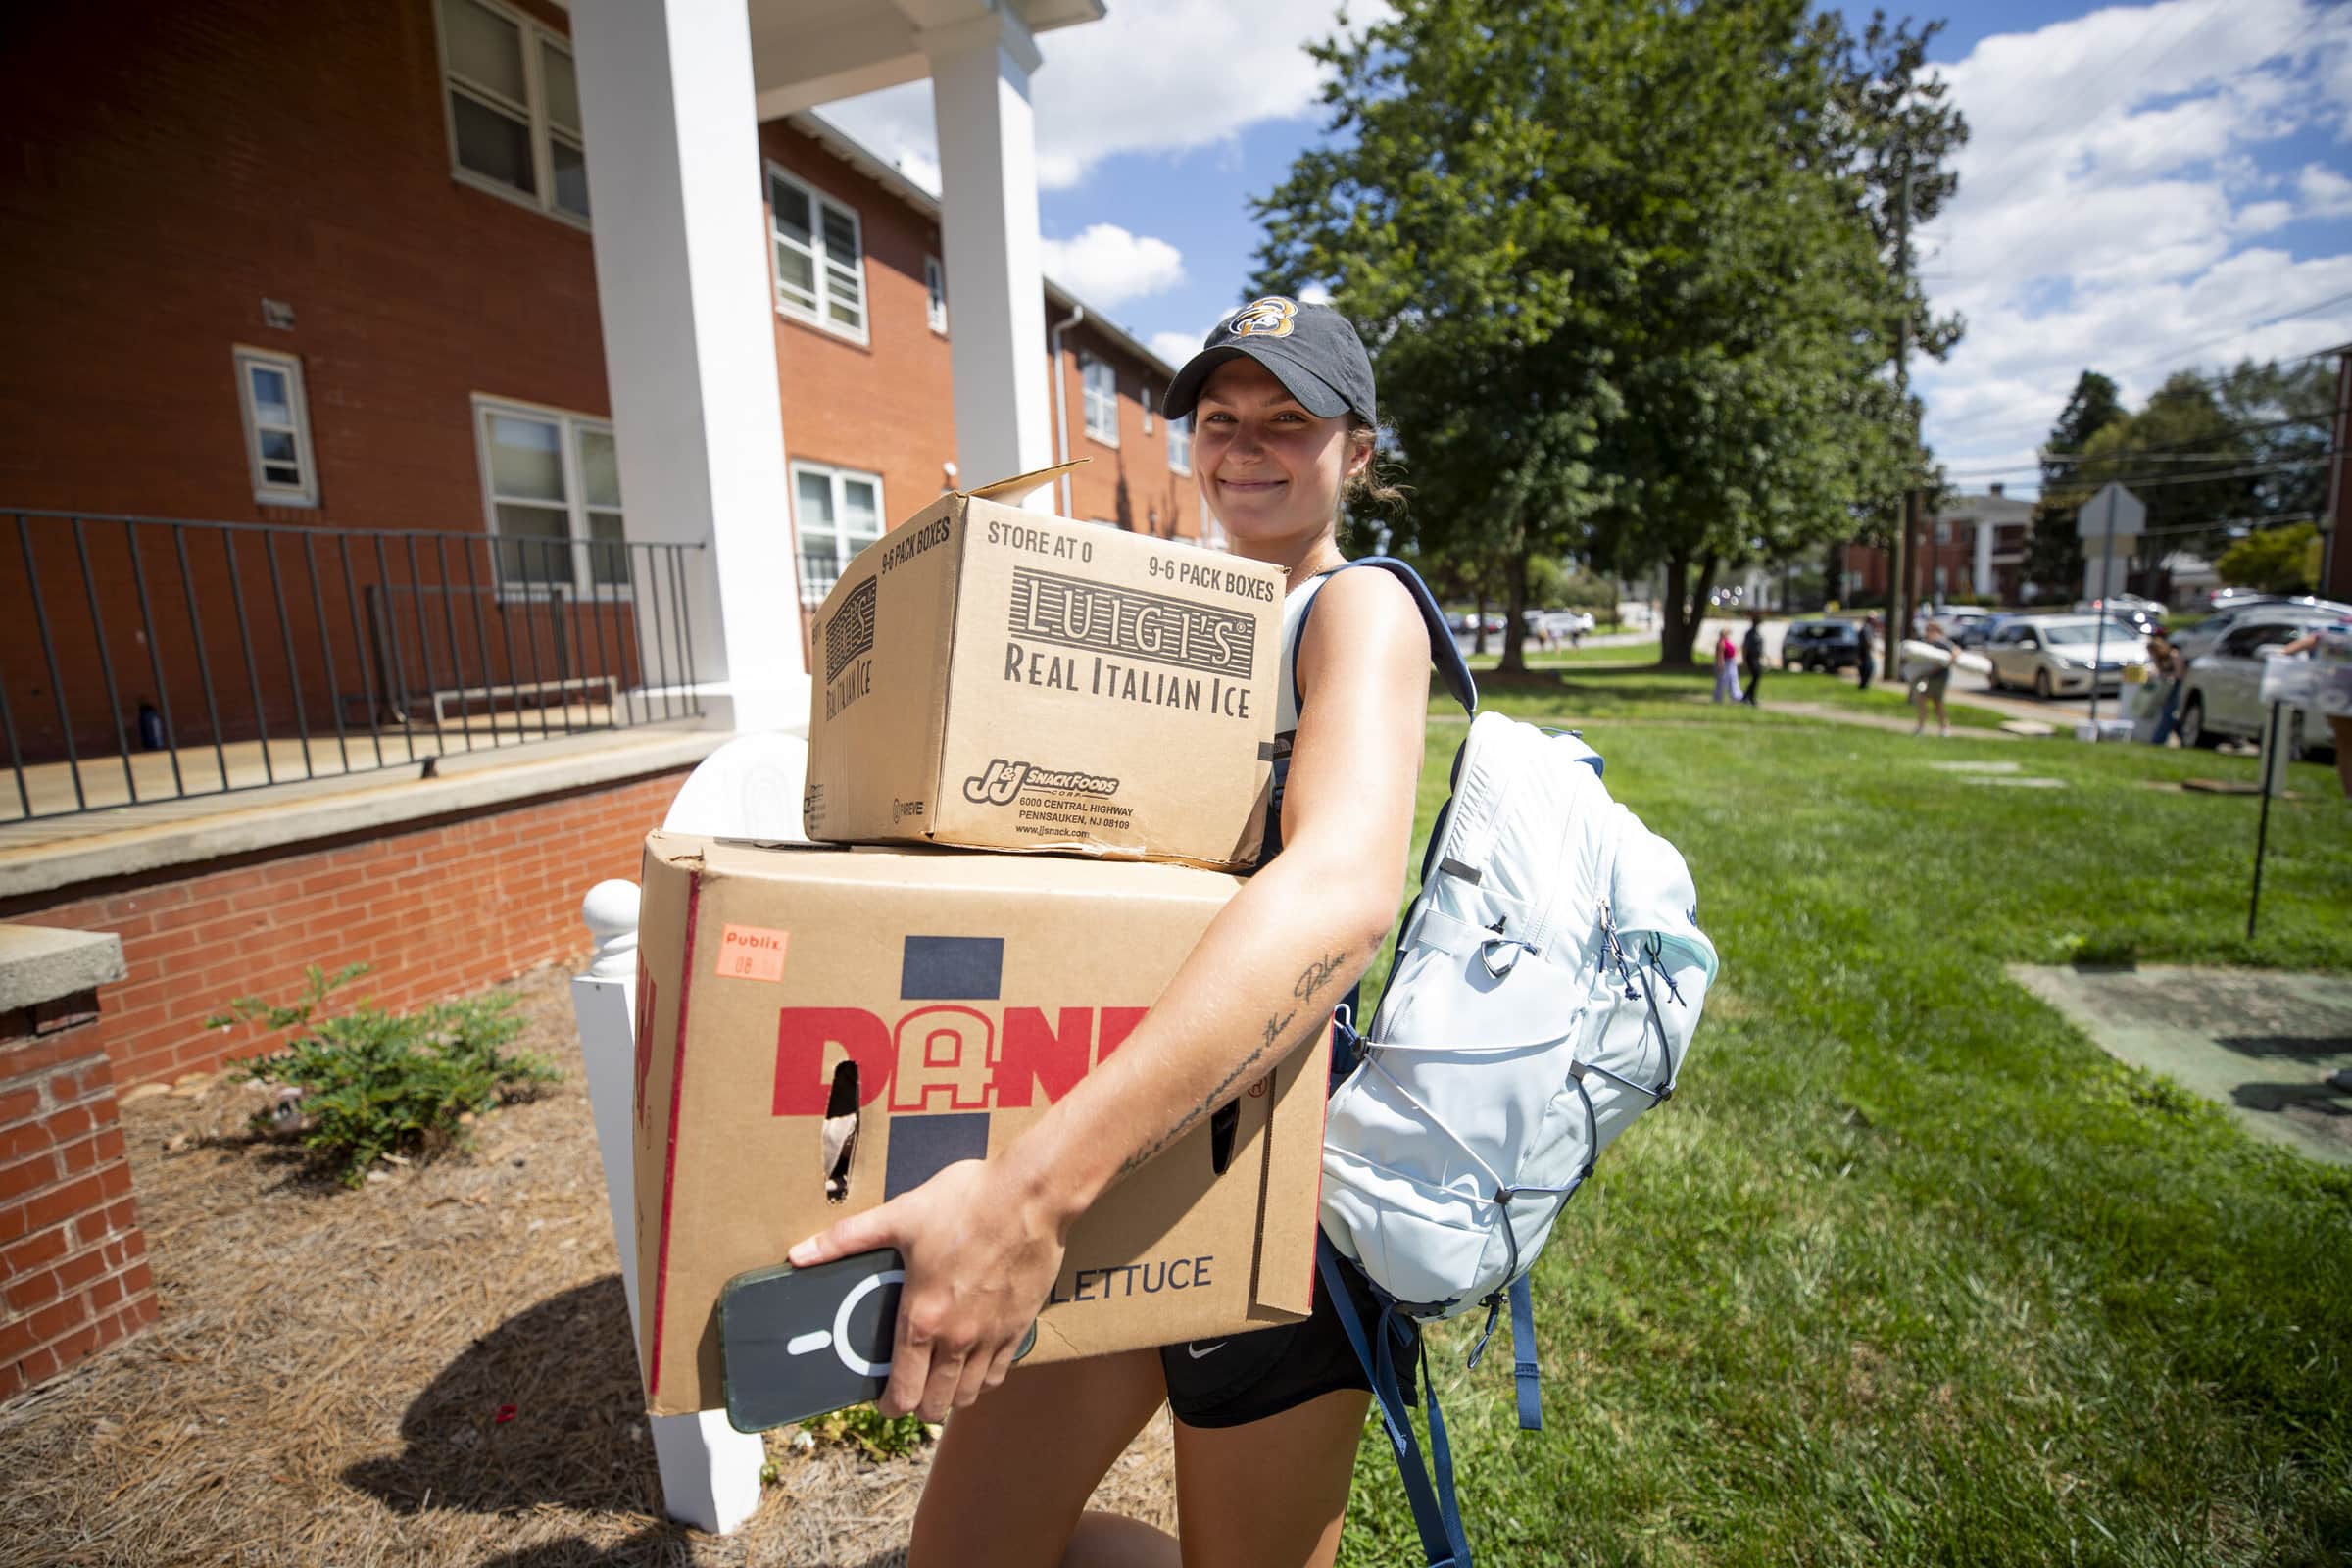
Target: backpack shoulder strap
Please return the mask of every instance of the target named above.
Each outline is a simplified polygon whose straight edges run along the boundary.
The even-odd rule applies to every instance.
[[[1297,709],[1303,706],[1303,694],[1298,692],[1296,671],[1298,654],[1321,585],[1340,572],[1358,567],[1385,568],[1405,585],[1420,612],[1430,638],[1433,663],[1449,692],[1467,712],[1475,712],[1477,702],[1476,684],[1429,589],[1411,565],[1393,557],[1365,557],[1346,564],[1316,580],[1301,603],[1296,620],[1286,627],[1285,691],[1292,696],[1277,724],[1284,729],[1296,728]]]

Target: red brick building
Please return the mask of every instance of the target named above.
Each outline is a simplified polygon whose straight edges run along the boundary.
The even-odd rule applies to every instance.
[[[341,541],[313,568],[298,538],[172,532],[37,518],[2,546],[33,563],[0,577],[0,680],[25,760],[59,757],[69,724],[80,751],[109,752],[149,701],[173,718],[174,739],[330,725],[322,682],[288,678],[329,661],[412,691],[535,678],[523,651],[572,669],[589,643],[633,640],[583,608],[627,566],[660,577],[652,557],[627,554],[590,238],[593,201],[564,11],[541,0],[401,0],[276,11],[246,0],[184,8],[115,1],[28,15],[0,62],[15,177],[0,193],[0,329],[16,349],[0,371],[0,506],[93,514],[423,533],[420,541],[366,539],[346,571]],[[811,116],[794,115],[760,126],[768,250],[791,510],[807,606],[858,548],[947,487],[956,443],[938,202]],[[1069,483],[1073,515],[1171,536],[1199,536],[1201,518],[1177,433],[1146,404],[1172,370],[1092,310],[1062,336],[1058,386],[1069,456],[1094,459]],[[466,568],[497,624],[443,627],[435,615]],[[116,666],[110,695],[86,603],[94,591]],[[207,702],[189,647],[199,622],[219,690]],[[45,651],[27,598],[36,575],[52,621]],[[1077,300],[1048,282],[1047,320],[1068,319]],[[524,541],[497,554],[466,542],[492,531]],[[661,679],[620,655],[621,678]],[[132,540],[152,602],[141,614]],[[312,569],[328,614],[308,608]],[[142,668],[152,639],[173,656]],[[239,623],[232,577],[252,597]],[[550,582],[581,602],[550,605]]]
[[[95,0],[12,17],[0,84],[10,106],[0,221],[0,923],[119,937],[121,965],[103,984],[0,1017],[0,1398],[153,1316],[114,1111],[115,1091],[212,1068],[233,1046],[201,1020],[235,994],[288,995],[308,962],[369,964],[367,991],[393,1008],[469,992],[584,950],[580,897],[599,878],[633,876],[642,838],[723,733],[686,727],[701,713],[690,618],[710,514],[631,514],[619,457],[614,408],[658,381],[612,382],[630,351],[604,299],[580,80],[599,63],[586,7],[576,64],[568,8],[543,0],[327,0],[302,8]],[[769,288],[785,478],[772,604],[809,610],[856,550],[955,483],[958,448],[942,204],[817,119],[773,108],[785,4],[759,0],[750,42],[704,46],[703,69],[735,61],[760,121],[742,169],[745,253],[761,258]],[[1049,279],[1035,357],[1055,396],[1072,515],[1173,537],[1200,532],[1186,438],[1151,406],[1171,368]],[[1036,30],[1087,21],[1100,7],[1013,0],[970,9],[930,66],[993,87]],[[640,12],[602,6],[607,86],[644,81]],[[602,96],[617,187],[646,191],[622,89]],[[906,63],[886,49],[810,79],[854,91]],[[499,747],[646,725],[627,748]],[[728,514],[739,532],[769,527],[766,504]],[[906,20],[874,7],[874,37]]]

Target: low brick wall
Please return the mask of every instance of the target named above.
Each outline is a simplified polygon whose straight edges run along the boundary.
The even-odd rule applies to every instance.
[[[85,992],[0,1012],[0,1401],[46,1380],[156,1318],[157,1301],[138,1226],[96,994]]]
[[[256,1049],[252,1031],[207,1031],[202,1021],[239,994],[283,1001],[299,990],[307,964],[371,966],[354,991],[397,1008],[485,989],[538,964],[579,956],[588,944],[578,911],[586,890],[601,878],[637,877],[644,835],[659,824],[689,770],[679,769],[530,799],[340,841],[306,844],[100,889],[74,889],[0,910],[5,919],[120,935],[129,978],[107,992],[107,1051],[119,1085],[168,1080]]]

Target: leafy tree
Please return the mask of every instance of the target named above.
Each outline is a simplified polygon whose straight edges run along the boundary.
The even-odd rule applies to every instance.
[[[1257,287],[1290,291],[1320,282],[1366,334],[1400,452],[1420,493],[1399,532],[1426,559],[1499,561],[1507,617],[1503,668],[1519,667],[1531,562],[1543,554],[1579,554],[1615,572],[1662,566],[1669,596],[1666,658],[1687,662],[1706,596],[1723,566],[1854,531],[1859,511],[1900,488],[1911,439],[1895,430],[1884,372],[1906,300],[1892,281],[1878,229],[1862,88],[1868,53],[1923,44],[1876,23],[1875,44],[1810,19],[1801,0],[1690,7],[1675,0],[1545,0],[1504,12],[1465,0],[1403,0],[1392,19],[1313,47],[1329,74],[1330,133],[1256,209],[1266,227]]]
[[[2275,593],[2307,593],[2313,588],[2314,544],[2319,534],[2314,524],[2303,523],[2261,530],[2231,545],[2216,562],[2216,570],[2224,582]]]
[[[2043,455],[2041,500],[2036,509],[2023,565],[2024,579],[2039,589],[2071,595],[2083,580],[2084,563],[2078,531],[2079,507],[2083,494],[2075,487],[2072,458],[2082,453],[2090,439],[2129,416],[2113,379],[2088,368],[2081,373],[2071,398],[2050,432]]]

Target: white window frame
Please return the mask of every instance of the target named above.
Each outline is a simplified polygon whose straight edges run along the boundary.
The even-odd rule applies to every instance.
[[[872,300],[863,248],[861,216],[855,207],[832,196],[769,159],[763,163],[768,184],[761,194],[769,217],[769,261],[775,308],[781,314],[860,345],[870,342]],[[832,318],[828,307],[833,301],[831,286],[833,262],[825,246],[824,208],[833,208],[849,220],[857,252],[855,268],[859,324],[854,328]],[[804,248],[784,235],[776,219],[773,192],[778,181],[798,189],[809,201],[812,221],[809,245]],[[775,247],[787,246],[809,255],[816,291],[813,306],[786,296],[782,275],[775,268]]]
[[[946,335],[949,329],[945,271],[943,263],[939,257],[926,255],[924,262],[927,323],[933,332]]]
[[[1172,472],[1187,475],[1191,473],[1190,452],[1193,438],[1192,415],[1168,420],[1167,446],[1169,466]]]
[[[1157,401],[1156,387],[1148,379],[1142,385],[1140,403],[1142,414],[1142,432],[1147,436],[1152,433],[1154,426],[1154,408]]]
[[[318,506],[318,484],[307,409],[307,392],[300,359],[288,354],[241,345],[231,345],[247,455],[257,505],[312,507]],[[252,382],[252,369],[266,368],[285,375],[300,483],[289,486],[268,479],[261,447],[262,427]]]
[[[498,414],[559,426],[560,458],[564,487],[567,538],[575,545],[593,540],[588,514],[615,510],[588,503],[582,472],[579,436],[584,431],[614,437],[613,427],[610,419],[521,400],[475,393],[471,398],[478,476],[486,533],[498,535],[497,496],[492,475],[489,417]],[[628,556],[626,526],[627,500],[621,497],[623,582],[596,584],[591,567],[592,550],[569,550],[572,566],[571,592],[603,602],[633,600],[633,560]],[[508,581],[495,547],[490,554],[497,597],[504,601],[532,601],[555,597],[555,588],[541,581]],[[547,507],[551,504],[537,498],[509,498],[511,504]]]
[[[576,57],[569,38],[498,0],[447,0],[451,3],[470,4],[519,27],[527,103],[517,104],[502,92],[466,78],[451,68],[442,13],[443,0],[430,0],[440,75],[439,91],[452,177],[461,184],[492,194],[584,231],[591,227],[590,219],[556,204],[553,144],[559,141],[585,156],[581,138],[553,123],[548,112],[542,51],[549,46],[574,62],[576,86]],[[518,113],[527,121],[536,192],[528,192],[465,167],[460,160],[453,93],[460,91],[511,117]]]
[[[819,462],[795,459],[788,464],[788,495],[792,513],[795,547],[794,570],[797,590],[806,609],[815,610],[858,554],[838,525],[846,510],[843,503],[843,482],[854,480],[871,484],[874,493],[877,539],[891,528],[881,474]],[[812,591],[801,575],[800,554],[808,548],[811,534],[800,511],[800,481],[804,475],[823,477],[832,489],[832,512],[837,525],[830,531],[836,557],[832,580]],[[874,542],[858,541],[858,550]]]
[[[1115,362],[1082,352],[1080,358],[1084,432],[1092,439],[1111,447],[1119,446],[1117,375]],[[1107,427],[1098,423],[1098,404],[1106,406]],[[1096,384],[1098,370],[1108,383],[1106,391]]]

